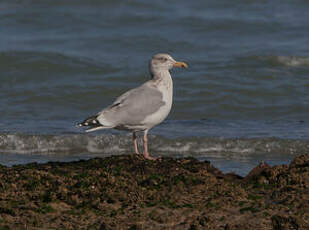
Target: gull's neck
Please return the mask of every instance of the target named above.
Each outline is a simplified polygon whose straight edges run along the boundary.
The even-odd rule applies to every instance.
[[[153,80],[172,80],[171,77],[169,70],[165,69],[155,69],[151,68],[150,71],[152,81]]]

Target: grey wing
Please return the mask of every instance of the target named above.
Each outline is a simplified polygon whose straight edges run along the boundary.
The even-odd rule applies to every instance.
[[[165,103],[163,100],[163,96],[161,92],[155,88],[145,84],[137,88],[131,90],[118,97],[113,104],[105,109],[99,113],[98,119],[100,123],[107,126],[111,126],[115,127],[121,125],[138,125],[148,116],[159,110]]]

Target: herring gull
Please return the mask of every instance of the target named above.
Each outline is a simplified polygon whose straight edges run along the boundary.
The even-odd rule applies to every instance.
[[[173,82],[169,70],[175,67],[187,68],[187,64],[183,62],[177,62],[169,54],[157,54],[152,57],[149,65],[150,69],[151,80],[148,81],[136,88],[130,90],[120,96],[109,106],[105,108],[97,114],[86,119],[77,125],[80,126],[88,126],[87,132],[103,129],[114,129],[131,131],[133,135],[134,149],[136,154],[140,154],[138,148],[136,132],[143,131],[144,133],[143,140],[144,150],[143,154],[146,159],[153,160],[157,158],[149,156],[147,134],[151,128],[160,123],[167,117],[172,107],[173,95]]]

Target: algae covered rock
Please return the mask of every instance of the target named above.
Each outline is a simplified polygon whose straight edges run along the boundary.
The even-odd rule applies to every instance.
[[[309,229],[309,155],[302,155],[294,159],[289,166],[284,165],[271,167],[265,163],[261,164],[255,168],[244,178],[234,174],[225,174],[215,168],[207,161],[201,162],[193,158],[176,159],[170,158],[164,158],[158,161],[148,161],[134,155],[124,155],[105,158],[97,158],[66,163],[60,162],[52,162],[44,164],[32,164],[9,167],[0,166],[0,226],[5,229],[19,229],[32,228],[45,229],[49,228],[56,229],[265,229]]]

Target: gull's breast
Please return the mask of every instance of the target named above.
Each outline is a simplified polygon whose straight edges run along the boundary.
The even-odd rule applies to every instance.
[[[161,108],[154,113],[147,116],[142,122],[149,129],[156,125],[160,123],[167,117],[170,112],[172,106],[173,100],[173,86],[172,81],[162,81],[161,83],[157,85],[157,89],[162,93],[162,100],[164,103],[164,105],[160,107]]]

